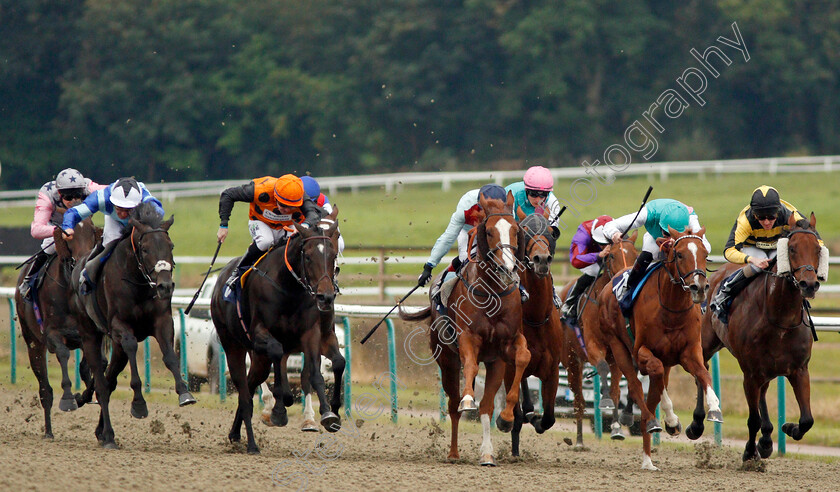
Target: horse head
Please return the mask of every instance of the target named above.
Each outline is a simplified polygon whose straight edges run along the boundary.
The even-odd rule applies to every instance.
[[[526,243],[523,230],[517,225],[513,215],[514,197],[509,191],[505,202],[480,196],[479,203],[486,216],[485,220],[476,227],[475,239],[478,249],[479,257],[484,261],[490,262],[497,275],[507,283],[512,283],[516,280],[517,260],[524,260]]]
[[[793,213],[789,219],[790,230],[786,237],[779,240],[777,247],[777,274],[788,276],[798,288],[802,296],[809,299],[814,298],[821,281],[827,280],[828,260],[828,251],[826,247],[820,245],[818,235],[815,228],[816,218],[812,211],[810,220],[804,219],[796,221]]]
[[[516,213],[519,220],[519,226],[525,237],[525,250],[523,260],[527,268],[531,269],[539,278],[543,278],[550,274],[550,268],[556,248],[556,239],[546,217],[547,213],[541,214],[537,213],[526,215],[519,206]]]
[[[632,266],[638,256],[638,251],[635,247],[635,242],[638,236],[638,231],[634,231],[632,235],[628,238],[624,238],[620,243],[610,243],[604,249],[608,252],[604,258],[604,269],[610,278],[625,268]]]
[[[664,262],[673,283],[681,286],[685,290],[689,290],[693,303],[702,303],[709,288],[706,275],[706,265],[708,252],[703,244],[702,238],[706,228],[702,228],[696,233],[687,232],[681,233],[669,227],[669,238],[657,238],[657,243],[666,258]]]
[[[168,234],[168,230],[174,222],[174,215],[164,222],[153,207],[142,204],[133,210],[129,223],[132,228],[130,235],[130,245],[139,270],[147,283],[155,292],[155,296],[162,299],[171,297],[174,289],[173,273],[174,261],[172,253],[174,246]]]
[[[324,312],[332,309],[337,289],[335,281],[338,233],[338,224],[336,220],[338,210],[337,205],[328,216],[320,220],[316,228],[310,229],[297,224],[295,226],[301,238],[301,278],[298,280],[307,291],[316,299],[318,310]],[[293,269],[292,265],[286,266]]]

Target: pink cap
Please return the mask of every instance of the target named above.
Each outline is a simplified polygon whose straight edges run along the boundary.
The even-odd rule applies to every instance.
[[[540,166],[533,166],[527,170],[524,176],[524,180],[525,188],[540,191],[553,191],[553,178],[551,172],[547,168]]]

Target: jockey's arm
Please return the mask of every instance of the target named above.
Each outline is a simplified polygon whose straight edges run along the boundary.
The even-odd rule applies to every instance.
[[[646,206],[641,209],[637,217],[635,212],[615,219],[609,222],[604,225],[604,232],[607,237],[613,239],[615,242],[615,236],[627,233],[644,225],[647,218],[647,208]]]
[[[304,199],[303,202],[299,208],[304,217],[304,223],[311,228],[315,227],[318,223],[321,217],[321,208],[310,199]]]
[[[743,211],[741,211],[732,228],[728,239],[724,249],[724,256],[728,262],[739,264],[743,264],[748,263],[750,257],[741,251],[742,248],[750,234],[751,228],[747,219]]]
[[[67,210],[64,215],[61,227],[63,231],[74,229],[78,223],[99,211],[100,201],[100,195],[104,193],[103,189],[87,196],[82,203]]]
[[[52,236],[55,226],[50,223],[54,209],[54,205],[47,195],[39,192],[34,212],[33,220],[30,227],[31,236],[36,239],[44,239]]]
[[[219,206],[220,226],[227,228],[230,216],[235,202],[245,202],[249,203],[253,200],[255,188],[253,181],[245,185],[232,187],[223,191],[220,196]]]
[[[696,233],[700,231],[701,227],[698,216],[695,214],[690,214],[689,219],[689,224],[688,228],[692,233]],[[711,245],[706,236],[704,231],[702,238],[703,245],[706,249],[708,253],[711,253]]]
[[[459,233],[465,225],[465,218],[464,213],[459,207],[452,215],[449,223],[445,231],[436,241],[433,247],[429,258],[426,263],[433,267],[438,265],[441,260],[447,253],[455,242]]]

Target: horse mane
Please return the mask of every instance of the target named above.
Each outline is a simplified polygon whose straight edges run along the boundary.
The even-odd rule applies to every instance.
[[[809,230],[810,228],[810,223],[808,219],[804,218],[797,221],[796,222],[796,226],[800,228],[805,230]]]
[[[132,210],[130,217],[145,225],[146,225],[152,228],[159,228],[163,218],[159,213],[157,207],[151,202],[143,202]]]

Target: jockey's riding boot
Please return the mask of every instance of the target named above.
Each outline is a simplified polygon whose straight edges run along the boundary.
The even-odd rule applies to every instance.
[[[521,301],[523,304],[528,301],[530,297],[527,291],[524,286],[520,283],[518,287],[520,292]]]
[[[652,252],[643,251],[637,258],[629,274],[626,282],[619,293],[617,293],[617,298],[620,300],[624,298],[627,294],[632,292],[644,275],[653,258]]]
[[[101,242],[97,243],[94,249],[90,254],[81,273],[80,280],[80,285],[79,289],[82,295],[88,295],[94,288],[99,269],[101,265],[101,261],[106,253],[111,251],[118,241],[115,240],[110,242],[107,249]]]
[[[749,283],[752,277],[745,275],[744,269],[740,269],[732,276],[725,281],[721,286],[718,292],[712,301],[710,307],[724,325],[728,323],[728,306],[733,298]]]
[[[250,268],[253,264],[264,252],[257,247],[256,243],[252,242],[249,247],[245,255],[240,258],[236,266],[232,271],[231,274],[224,284],[232,290],[242,274]]]
[[[578,300],[584,291],[595,281],[596,277],[584,273],[575,283],[568,295],[566,300],[562,308],[563,315],[568,319],[577,319],[577,308]]]
[[[438,282],[434,285],[433,289],[434,293],[433,297],[441,310],[443,307],[441,293],[442,286],[447,278],[447,272],[451,271],[457,274],[462,266],[462,262],[459,257],[460,256],[455,256],[452,260],[450,266],[440,276]]]
[[[50,255],[42,250],[35,256],[25,277],[23,278],[21,283],[18,287],[22,297],[28,300],[30,293],[30,283],[33,277],[36,276],[40,269],[44,266]]]

